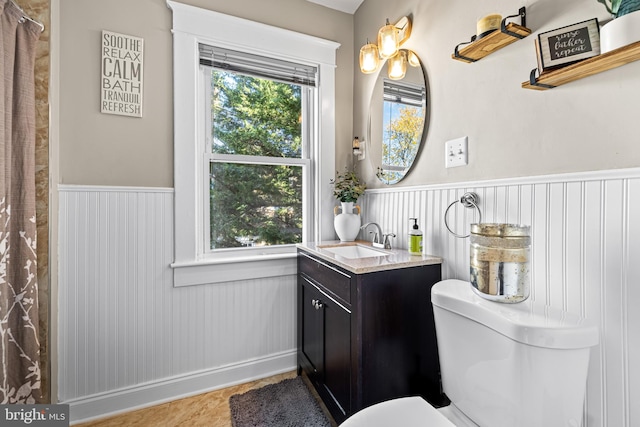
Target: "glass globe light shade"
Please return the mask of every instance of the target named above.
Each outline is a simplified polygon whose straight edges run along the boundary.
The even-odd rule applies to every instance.
[[[398,54],[393,57],[388,59],[388,77],[393,80],[399,80],[405,77],[407,66],[407,55],[406,51],[399,51]]]
[[[387,59],[394,56],[399,51],[398,29],[393,25],[389,24],[388,19],[386,25],[382,27],[379,31],[378,36],[378,47],[380,55],[383,59]]]
[[[379,63],[379,57],[378,48],[376,44],[368,43],[360,49],[359,62],[361,71],[366,74],[370,74],[374,72],[378,69]]]
[[[416,54],[413,51],[409,50],[408,53],[408,62],[412,67],[416,67],[420,66],[420,61]]]

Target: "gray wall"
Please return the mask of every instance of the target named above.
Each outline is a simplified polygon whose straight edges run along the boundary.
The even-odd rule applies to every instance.
[[[60,2],[60,174],[59,183],[68,184],[167,187],[173,187],[172,64],[171,12],[167,7],[165,0],[65,0]],[[346,147],[352,139],[353,33],[353,16],[300,0],[190,0],[185,3],[335,41],[341,44],[337,54],[336,97],[336,138],[340,146]],[[134,118],[100,113],[100,32],[106,30],[144,38],[144,91],[143,118]],[[339,159],[345,159],[346,149],[336,152]]]
[[[416,51],[426,65],[431,93],[431,117],[425,146],[414,169],[400,186],[567,172],[633,167],[640,165],[640,155],[634,123],[640,87],[638,62],[543,93],[519,88],[535,64],[533,37],[526,38],[476,63],[467,64],[450,59],[454,46],[474,34],[476,18],[494,11],[505,15],[515,13],[523,3],[528,8],[528,24],[534,34],[594,17],[607,19],[606,10],[594,0],[541,1],[518,3],[505,0],[484,0],[475,2],[422,0],[366,0],[353,17],[301,0],[252,0],[224,1],[191,0],[186,3],[298,31],[339,42],[336,97],[337,125],[336,168],[349,164],[348,146],[353,135],[364,136],[371,87],[376,77],[357,73],[357,52],[367,38],[373,39],[387,16],[393,21],[408,13],[413,17],[414,31],[406,46]],[[60,184],[74,184],[172,187],[173,183],[171,36],[171,13],[163,0],[125,1],[67,0],[60,2]],[[145,70],[144,117],[140,119],[99,113],[100,31],[104,29],[145,38]],[[464,135],[469,136],[470,166],[460,168],[444,169],[444,141]],[[370,187],[378,186],[368,159],[358,164]]]
[[[521,85],[536,64],[533,36],[539,33],[593,18],[608,19],[606,9],[595,0],[544,0],[517,2],[507,0],[449,1],[423,0],[366,0],[355,14],[354,53],[369,39],[373,39],[387,17],[394,22],[404,15],[413,15],[413,34],[405,46],[415,51],[424,63],[430,88],[431,114],[426,144],[412,172],[399,185],[403,186],[449,182],[462,182],[505,177],[530,176],[564,172],[587,171],[635,167],[640,165],[637,125],[640,90],[640,61],[545,92],[521,89]],[[456,44],[469,40],[475,32],[477,18],[495,12],[505,16],[515,14],[522,5],[527,6],[527,26],[533,30],[533,35],[515,43],[473,64],[468,64],[450,59]],[[360,74],[356,68],[354,88],[354,134],[365,134],[370,92],[376,77]],[[465,135],[469,137],[469,166],[444,169],[444,142]],[[364,160],[358,164],[370,186],[383,187],[374,177],[369,160]]]

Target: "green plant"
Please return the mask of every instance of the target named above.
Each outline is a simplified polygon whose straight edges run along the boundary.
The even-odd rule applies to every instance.
[[[347,170],[343,173],[336,172],[336,178],[331,180],[331,182],[334,186],[334,191],[333,193],[336,198],[342,202],[356,202],[359,197],[363,194],[366,188],[366,184],[360,181],[355,172]]]
[[[616,18],[635,11],[640,10],[640,0],[596,0],[604,5],[609,13],[613,14]]]

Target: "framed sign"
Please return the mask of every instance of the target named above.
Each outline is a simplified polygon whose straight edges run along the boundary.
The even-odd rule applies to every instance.
[[[600,54],[600,45],[598,20],[595,18],[590,20],[538,34],[539,56],[541,71],[544,71],[592,57]]]
[[[102,30],[102,61],[101,92],[101,112],[105,113],[135,117],[142,117],[143,85],[143,39],[136,37]]]

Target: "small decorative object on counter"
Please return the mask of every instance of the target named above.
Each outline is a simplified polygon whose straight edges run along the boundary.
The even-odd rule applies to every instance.
[[[412,228],[409,233],[409,245],[408,252],[413,255],[422,255],[423,249],[423,234],[419,227],[417,223],[417,218],[411,218],[409,219],[415,222]]]
[[[333,195],[341,202],[356,202],[359,197],[363,194],[366,188],[366,184],[360,181],[355,172],[347,170],[343,173],[336,172],[336,178],[331,180],[331,184],[335,185]]]
[[[361,222],[360,212],[360,207],[351,202],[342,202],[340,206],[334,206],[334,228],[341,242],[353,242],[359,233]],[[357,214],[353,212],[355,208],[357,210]],[[341,210],[340,214],[337,212]]]
[[[479,223],[471,225],[470,268],[470,278],[474,291],[480,296],[489,300],[505,303],[515,303],[524,301],[529,297],[530,287],[530,248],[531,244],[530,231],[530,226],[524,225]]]
[[[360,207],[354,204],[357,200],[365,191],[366,185],[359,180],[355,172],[346,170],[344,173],[337,173],[336,178],[330,181],[334,186],[334,196],[341,202],[341,206],[334,206],[334,227],[338,236],[341,241],[346,242],[354,241],[358,234],[360,229],[361,221],[360,213],[361,213]],[[353,213],[355,209],[358,213]],[[339,209],[342,212],[338,213]]]

